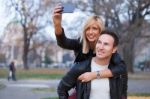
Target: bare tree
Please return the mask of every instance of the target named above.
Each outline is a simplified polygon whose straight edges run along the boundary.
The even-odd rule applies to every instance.
[[[150,1],[148,0],[110,0],[93,0],[92,7],[93,7],[93,11],[95,14],[103,16],[105,20],[105,24],[108,28],[113,30],[117,32],[119,36],[121,41],[121,45],[123,45],[122,52],[123,50],[123,56],[127,64],[129,73],[130,72],[133,72],[134,51],[135,42],[136,38],[142,36],[144,27],[143,24],[146,20],[146,16],[150,16]]]
[[[44,29],[48,24],[51,24],[50,17],[49,19],[49,14],[51,10],[50,9],[51,0],[17,0],[19,1],[13,0],[9,0],[5,3],[7,3],[7,7],[10,9],[15,9],[12,12],[14,13],[15,11],[15,17],[21,25],[23,29],[23,42],[24,40],[23,49],[23,58],[22,56],[23,60],[24,68],[27,69],[29,68],[27,62],[28,64],[28,54],[30,46],[30,43],[32,39],[33,35],[37,34],[38,33]]]
[[[149,20],[150,18],[150,0],[80,0],[72,1],[74,0],[70,0],[67,2],[72,2],[77,5],[75,6],[80,9],[84,12],[93,13],[97,15],[101,16],[104,18],[106,27],[110,29],[111,29],[117,33],[120,39],[120,46],[121,51],[123,54],[124,59],[127,64],[129,73],[130,72],[133,72],[134,52],[135,52],[134,46],[135,48],[136,39],[142,36],[144,32],[143,30],[146,28],[144,25],[145,22],[147,22],[146,16]],[[147,23],[150,24],[150,22]]]

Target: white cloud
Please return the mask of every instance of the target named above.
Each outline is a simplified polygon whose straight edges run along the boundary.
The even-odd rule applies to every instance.
[[[0,35],[1,35],[5,27],[8,22],[8,18],[6,17],[5,8],[4,10],[5,6],[3,3],[5,3],[1,0],[0,1]]]

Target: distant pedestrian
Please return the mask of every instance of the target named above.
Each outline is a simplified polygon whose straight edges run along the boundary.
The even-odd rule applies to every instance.
[[[13,81],[16,81],[16,75],[15,74],[16,70],[14,61],[12,61],[9,66],[9,71],[8,82],[11,78]]]

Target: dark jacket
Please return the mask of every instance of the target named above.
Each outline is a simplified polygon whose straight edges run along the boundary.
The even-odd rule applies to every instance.
[[[87,54],[83,54],[82,51],[82,42],[80,42],[80,39],[70,39],[65,36],[64,30],[63,29],[62,35],[56,36],[57,42],[58,45],[63,48],[71,50],[74,50],[75,56],[76,56],[75,61],[76,62],[80,62],[90,58],[91,57],[95,56],[95,53],[94,55],[92,50],[90,50]],[[127,68],[124,62],[121,58],[119,54],[117,53],[115,53],[112,55],[111,62],[112,63],[116,66],[114,66],[111,68],[110,69],[114,77],[120,77],[120,75],[124,75],[122,76],[123,88],[124,90],[122,91],[126,90],[125,92],[123,92],[125,97],[126,95],[127,97],[127,83],[128,78],[127,73],[127,69],[125,68]]]
[[[90,95],[91,86],[91,82],[83,83],[77,80],[78,76],[82,74],[83,73],[92,71],[91,70],[91,58],[90,58],[86,60],[81,62],[74,63],[73,67],[71,69],[63,78],[60,82],[58,88],[57,93],[58,91],[59,97],[59,99],[68,99],[68,91],[72,88],[76,86],[77,94],[77,99],[89,99]],[[120,75],[116,77],[113,77],[109,78],[110,86],[110,95],[111,99],[126,99],[126,95],[127,91],[126,88],[122,88],[124,87],[123,82],[122,77],[124,75]],[[111,69],[112,68],[117,66],[112,63],[109,63],[111,64],[107,67]]]
[[[56,36],[57,42],[57,44],[61,47],[65,49],[74,50],[76,58],[75,57],[75,62],[78,62],[83,61],[91,57],[95,56],[95,53],[94,55],[92,50],[91,50],[86,54],[82,53],[82,42],[81,44],[80,39],[72,39],[66,38],[65,33],[64,35],[64,31],[63,29],[62,35]],[[118,53],[114,53],[112,56],[111,61],[113,63],[118,66],[117,67],[117,68],[115,67],[111,68],[111,69],[113,76],[117,76],[121,74],[125,74],[126,72],[126,67],[124,61],[123,61]]]
[[[15,70],[14,62],[11,62],[9,66],[9,70],[13,72],[15,72],[16,68]]]

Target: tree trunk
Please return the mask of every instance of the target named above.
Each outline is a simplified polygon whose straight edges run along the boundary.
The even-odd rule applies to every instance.
[[[29,69],[28,64],[28,52],[29,48],[28,50],[29,46],[29,41],[27,37],[27,30],[25,26],[24,28],[24,39],[23,52],[23,63],[24,69],[28,70]]]
[[[23,63],[24,69],[28,70],[29,68],[27,62],[27,53],[25,49],[24,48],[23,59]]]
[[[134,45],[133,41],[131,41],[129,42],[124,44],[123,52],[123,56],[126,64],[127,66],[128,72],[133,73],[134,73],[133,67],[134,55]]]

